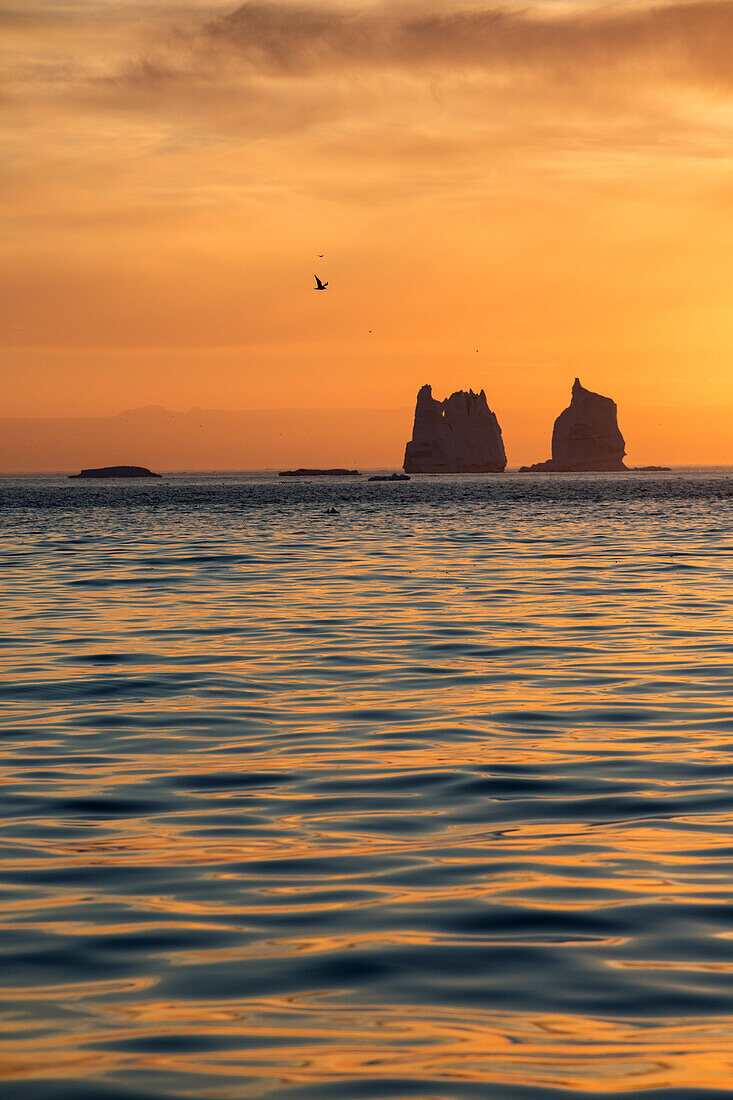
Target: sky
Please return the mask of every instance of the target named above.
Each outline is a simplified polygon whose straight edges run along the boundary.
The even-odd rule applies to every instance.
[[[149,404],[172,410],[409,410],[425,381],[442,397],[459,388],[483,389],[504,427],[510,463],[546,458],[553,418],[567,405],[572,378],[617,400],[631,458],[639,462],[733,462],[733,65],[733,1],[626,3],[454,0],[376,3],[347,0],[262,0],[246,4],[168,0],[3,0],[0,19],[5,47],[0,81],[3,194],[0,245],[0,328],[4,417],[108,417]],[[368,457],[372,419],[356,419],[359,453]],[[326,293],[314,293],[314,273],[330,282]],[[36,462],[54,461],[41,445]]]

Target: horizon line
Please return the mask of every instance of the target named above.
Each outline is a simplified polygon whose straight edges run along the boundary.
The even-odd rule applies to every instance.
[[[669,469],[636,469],[632,467],[617,471],[561,471],[553,472],[552,476],[573,476],[590,473],[605,476],[623,475],[629,473],[662,473],[683,470],[700,470],[733,469],[733,461],[729,463],[694,463],[668,464]],[[178,475],[237,474],[241,475],[262,474],[279,474],[280,467],[269,466],[254,468],[184,468],[168,469],[162,468],[158,471],[164,475]],[[477,473],[466,472],[451,474],[440,473],[422,474],[411,474],[410,478],[421,477],[483,477],[488,479],[501,478],[504,474],[520,472],[520,465],[507,465],[505,471]],[[54,476],[69,477],[66,469],[50,469],[46,470],[9,471],[0,470],[0,478],[37,477]],[[402,466],[389,465],[373,467],[365,466],[358,472],[371,473],[397,469],[402,471]],[[122,481],[120,480],[143,481],[148,484],[148,479],[112,478],[102,480]],[[543,471],[524,471],[527,473],[540,474],[543,478],[549,476]]]

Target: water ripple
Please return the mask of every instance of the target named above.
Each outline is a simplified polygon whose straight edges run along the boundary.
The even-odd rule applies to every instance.
[[[399,487],[358,481],[283,482],[272,476],[172,478],[148,485],[90,484],[54,479],[0,479],[2,798],[0,810],[0,1081],[9,1100],[167,1097],[368,1100],[523,1100],[644,1093],[670,1100],[716,1100],[733,1092],[733,764],[733,685],[729,563],[733,549],[733,476],[722,470],[634,476],[416,478]]]

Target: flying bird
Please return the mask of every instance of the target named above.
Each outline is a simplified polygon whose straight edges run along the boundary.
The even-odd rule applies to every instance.
[[[328,285],[328,281],[322,283],[318,276],[315,274],[316,284],[315,290],[325,290]]]

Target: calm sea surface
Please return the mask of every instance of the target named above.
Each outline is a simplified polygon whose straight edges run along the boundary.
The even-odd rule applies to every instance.
[[[80,482],[57,478],[0,479],[0,780],[0,1094],[5,1098],[222,1098],[282,1100],[502,1100],[654,1091],[665,1098],[729,1096],[733,1087],[733,470],[657,474],[416,478],[405,484],[285,480],[272,476],[169,477],[156,482]]]

